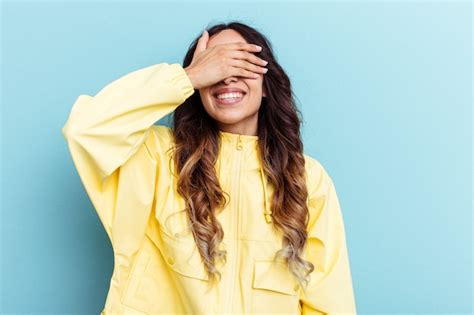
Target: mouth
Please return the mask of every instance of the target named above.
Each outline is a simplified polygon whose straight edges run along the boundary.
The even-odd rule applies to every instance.
[[[229,93],[220,93],[213,95],[213,97],[219,105],[232,105],[240,103],[245,97],[247,93],[243,92],[233,92]]]

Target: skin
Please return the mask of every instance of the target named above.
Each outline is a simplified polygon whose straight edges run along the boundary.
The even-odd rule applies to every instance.
[[[220,130],[232,133],[247,135],[257,135],[258,117],[258,111],[261,105],[262,97],[266,97],[263,87],[263,74],[259,73],[257,78],[253,78],[234,76],[230,76],[213,85],[204,87],[199,89],[200,97],[206,111],[217,123]],[[242,101],[234,105],[219,105],[212,94],[216,89],[225,87],[232,88],[234,87],[239,88],[246,92]],[[231,29],[227,29],[210,37],[207,43],[207,49],[216,45],[237,42],[247,43],[245,39],[237,32]]]

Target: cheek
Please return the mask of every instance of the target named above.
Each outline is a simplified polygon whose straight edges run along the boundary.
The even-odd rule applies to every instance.
[[[259,81],[260,82],[254,82],[250,84],[249,85],[250,94],[252,102],[253,102],[256,100],[258,100],[260,102],[263,95],[262,82],[261,78]]]
[[[200,97],[201,101],[203,104],[204,108],[206,108],[206,109],[210,107],[212,103],[212,96],[207,92],[209,91],[203,91],[199,90]]]
[[[262,97],[256,94],[255,94],[250,98],[248,100],[248,112],[254,113],[259,110],[262,101]]]
[[[256,95],[260,95],[262,94],[263,86],[263,75],[260,75],[259,78],[255,79],[247,79],[245,80],[248,87],[251,93]]]
[[[262,100],[262,94],[260,89],[255,89],[257,90],[252,90],[252,91],[247,100],[247,112],[249,112],[253,113],[259,110]]]

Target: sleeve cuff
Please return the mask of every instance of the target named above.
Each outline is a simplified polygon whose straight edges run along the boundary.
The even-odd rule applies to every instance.
[[[184,98],[185,99],[186,99],[194,93],[194,88],[187,74],[182,66],[178,63],[174,63],[174,64],[169,65],[170,75],[170,79],[173,85],[175,86],[182,91]]]

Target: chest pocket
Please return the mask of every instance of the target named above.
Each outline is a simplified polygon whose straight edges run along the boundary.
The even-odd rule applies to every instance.
[[[184,210],[165,211],[160,219],[162,221],[160,225],[161,249],[165,260],[168,267],[183,276],[203,280],[209,280],[203,263],[191,230],[187,213],[182,204]],[[176,209],[178,205],[174,205],[172,209]]]
[[[201,291],[201,286],[204,286],[205,282],[195,281],[190,278],[203,280],[207,280],[207,278],[201,263],[197,255],[197,246],[194,254],[187,261],[178,255],[186,255],[193,249],[187,249],[180,242],[180,245],[175,245],[175,239],[171,240],[166,237],[166,234],[162,234],[163,240],[159,245],[163,248],[158,248],[156,241],[151,239],[148,235],[145,237],[143,245],[139,252],[130,273],[121,301],[126,306],[139,314],[182,314],[186,313],[186,305],[182,305],[180,297],[176,290],[180,286],[177,286],[173,278],[179,274],[188,278],[181,279],[183,284],[196,287],[195,292]],[[174,257],[175,262],[172,262],[170,257]],[[163,302],[157,303],[158,299]],[[167,270],[167,266],[171,271]]]
[[[252,296],[251,311],[257,313],[273,313],[300,314],[299,297],[299,287],[296,280],[288,269],[285,262],[269,260],[262,260],[254,259],[254,271],[252,285]]]

